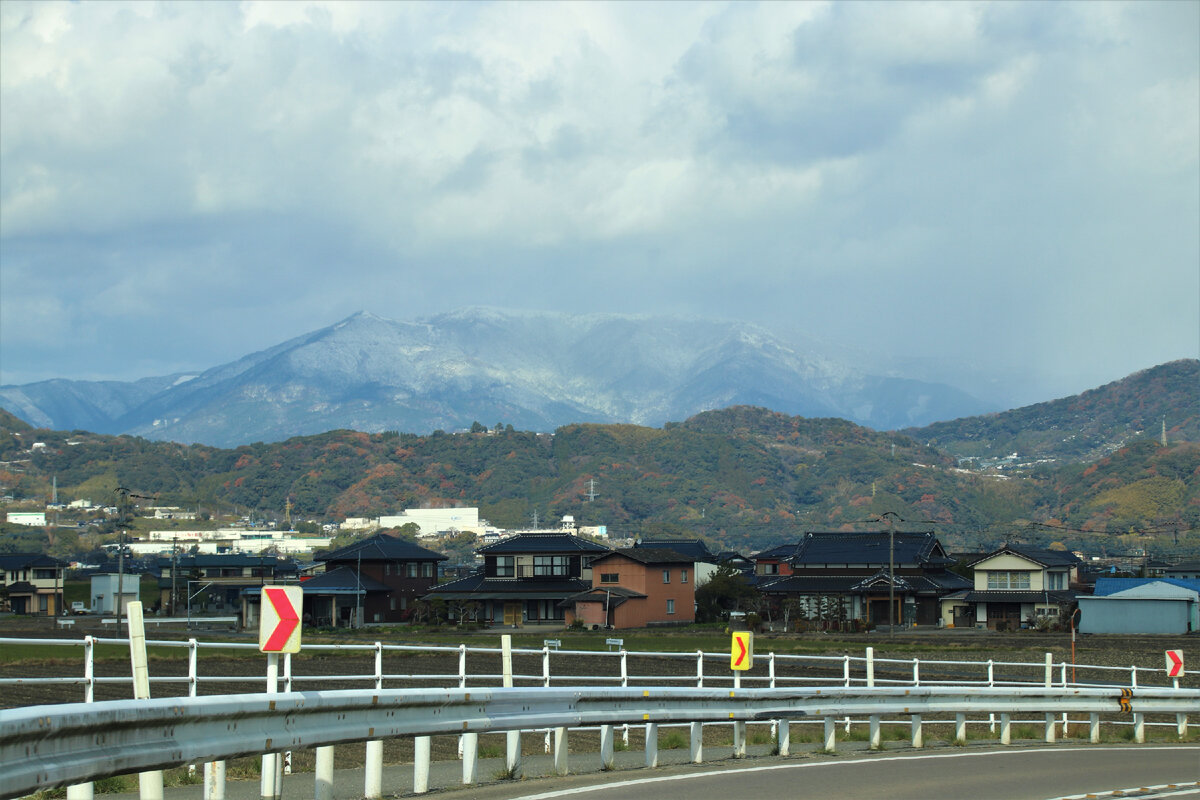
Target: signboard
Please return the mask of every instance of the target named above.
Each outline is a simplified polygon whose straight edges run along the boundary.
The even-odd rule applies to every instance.
[[[300,649],[301,635],[300,612],[303,606],[303,594],[300,586],[265,586],[262,588],[259,639],[260,651],[264,653],[297,653]]]
[[[1182,650],[1167,650],[1165,654],[1167,676],[1173,678],[1184,676],[1184,659]]]
[[[750,670],[753,665],[753,633],[749,631],[734,631],[732,635],[731,658],[731,670]]]

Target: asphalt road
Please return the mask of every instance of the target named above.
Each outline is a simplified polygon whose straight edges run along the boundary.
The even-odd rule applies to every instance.
[[[726,761],[708,768],[673,767],[637,776],[628,772],[520,782],[438,792],[438,800],[553,800],[567,797],[580,800],[660,800],[682,798],[689,800],[756,800],[760,798],[831,800],[1038,800],[1072,797],[1200,797],[1200,746],[1126,747],[1059,747],[896,755],[860,755],[822,759],[758,759],[742,764]]]

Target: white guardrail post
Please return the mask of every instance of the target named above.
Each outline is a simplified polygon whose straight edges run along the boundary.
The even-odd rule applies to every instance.
[[[127,607],[127,618],[133,687],[134,700],[150,700],[149,678],[142,605],[141,601],[131,601]],[[139,774],[139,790],[140,800],[163,800],[163,775],[161,770],[149,770]]]
[[[382,796],[383,754],[383,743],[381,739],[373,738],[367,741],[365,750],[364,785],[364,797],[368,800],[379,800]],[[375,666],[375,687],[377,691],[382,690],[382,650],[380,642],[374,642]]]
[[[94,701],[94,639],[89,635],[84,637],[84,679],[85,683],[84,698],[84,703],[90,703]],[[91,800],[94,796],[94,787],[92,782],[67,787],[67,800]]]
[[[506,731],[505,772],[510,779],[520,778],[521,766],[521,733],[519,728]],[[506,688],[513,688],[512,638],[510,634],[503,634],[501,638],[502,660],[502,685]]]

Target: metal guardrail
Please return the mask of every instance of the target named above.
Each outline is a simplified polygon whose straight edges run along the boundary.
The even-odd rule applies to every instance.
[[[730,690],[669,687],[625,688],[572,687],[568,688],[439,690],[356,690],[233,695],[78,703],[0,710],[0,800],[23,796],[35,790],[77,784],[110,776],[272,752],[388,738],[604,725],[792,720],[808,717],[827,719],[854,714],[905,714],[918,721],[923,713],[1079,713],[1200,714],[1200,689],[1148,688],[1135,693],[1128,689],[1005,687],[956,689],[943,687],[807,688]]]

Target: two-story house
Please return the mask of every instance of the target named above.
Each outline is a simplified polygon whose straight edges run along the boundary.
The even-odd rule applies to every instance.
[[[569,625],[578,620],[586,627],[623,629],[670,625],[685,625],[694,622],[696,574],[692,558],[672,550],[640,547],[615,550],[592,560],[592,585],[590,589],[566,599],[560,605],[565,611],[564,622]]]
[[[478,603],[481,619],[497,624],[519,626],[528,623],[563,623],[565,610],[558,605],[565,599],[590,589],[592,581],[591,561],[611,550],[591,540],[564,533],[527,533],[507,538],[477,549],[484,560],[484,567],[472,575],[437,586],[427,597],[444,599],[453,608]]]
[[[1069,587],[1077,581],[1080,559],[1070,552],[1005,545],[990,553],[975,558],[966,564],[973,570],[973,589],[946,596],[942,602],[942,616],[946,625],[957,627],[977,627],[995,630],[1016,630],[1040,616],[1058,617],[1061,607],[1074,602],[1076,595]]]
[[[380,533],[329,552],[318,553],[314,559],[325,566],[324,572],[302,581],[305,613],[314,624],[337,626],[356,626],[365,623],[392,623],[408,620],[414,602],[437,584],[439,563],[447,560],[446,556],[418,545],[410,540],[384,533]]]
[[[62,590],[66,563],[47,555],[35,553],[0,554],[0,600],[5,608],[15,614],[34,615],[58,615],[63,613]]]
[[[858,620],[870,626],[906,623],[936,625],[940,614],[939,599],[952,592],[969,588],[970,581],[948,570],[953,563],[933,532],[807,532],[798,543],[777,548],[756,555],[756,584],[765,597],[777,604],[792,601],[798,603],[800,613],[826,623]]]

